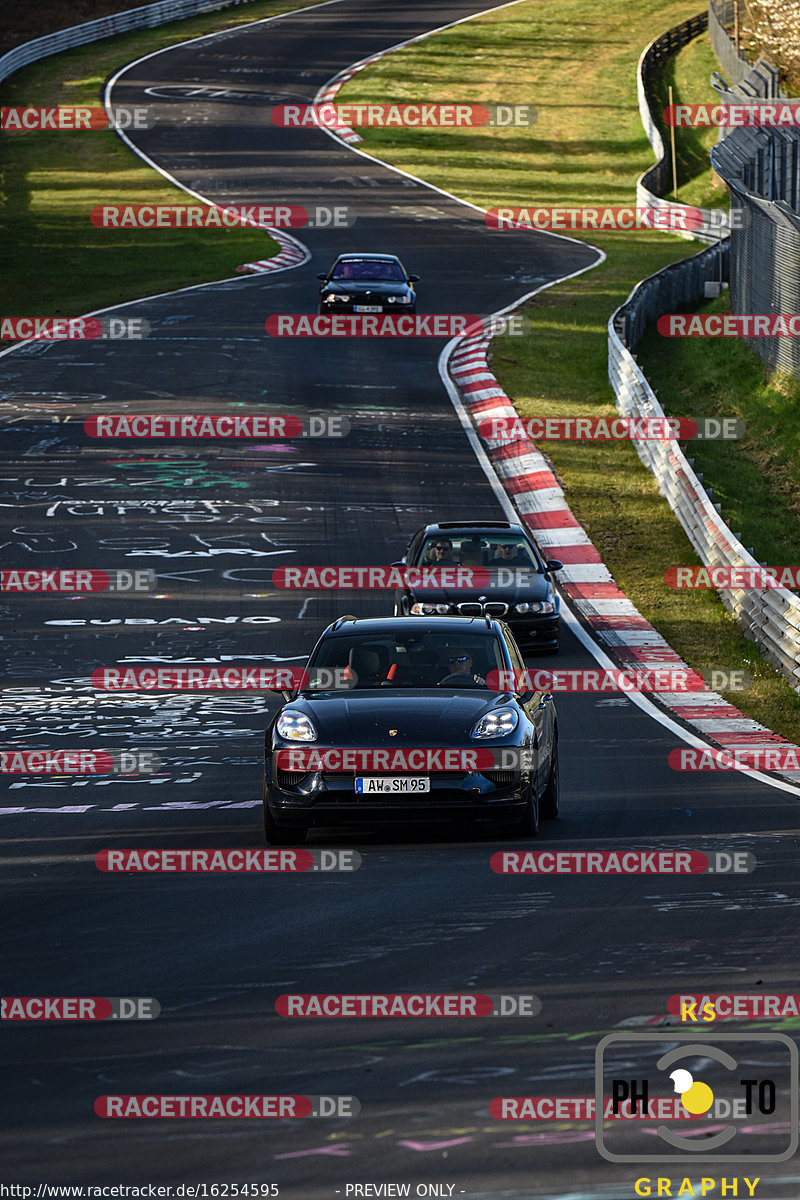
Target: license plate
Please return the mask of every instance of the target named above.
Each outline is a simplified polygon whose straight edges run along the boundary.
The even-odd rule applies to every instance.
[[[372,777],[357,777],[355,781],[355,789],[357,793],[368,794],[379,794],[426,793],[430,792],[430,777],[410,777],[374,776]]]
[[[353,310],[357,313],[381,313],[382,309],[381,305],[355,305]]]

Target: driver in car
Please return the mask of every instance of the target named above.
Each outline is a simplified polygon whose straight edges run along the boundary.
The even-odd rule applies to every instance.
[[[423,563],[437,565],[443,564],[450,565],[454,563],[453,550],[453,543],[448,537],[438,537],[428,550],[423,559]]]
[[[455,686],[463,686],[471,684],[486,687],[486,681],[483,677],[473,672],[473,658],[467,649],[453,649],[448,656],[449,673],[445,678]]]

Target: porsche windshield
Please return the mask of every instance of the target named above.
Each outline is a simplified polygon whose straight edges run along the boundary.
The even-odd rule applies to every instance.
[[[505,668],[501,647],[496,636],[466,632],[447,634],[433,632],[362,635],[334,635],[325,639],[307,666],[309,678],[306,690],[317,691],[344,688],[431,688],[447,682],[445,686],[486,687],[487,673]]]

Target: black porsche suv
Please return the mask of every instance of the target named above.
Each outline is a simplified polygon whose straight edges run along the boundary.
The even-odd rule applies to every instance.
[[[507,624],[493,619],[394,617],[362,619],[342,616],[325,630],[309,658],[301,691],[285,694],[286,701],[266,732],[263,810],[265,837],[274,845],[302,844],[310,827],[417,821],[446,822],[481,819],[514,824],[516,834],[536,836],[540,819],[558,815],[559,785],[556,709],[551,694],[515,689],[524,685],[524,662]]]

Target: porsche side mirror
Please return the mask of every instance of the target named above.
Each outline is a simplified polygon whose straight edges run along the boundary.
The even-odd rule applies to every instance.
[[[415,282],[420,280],[420,276],[417,274],[409,274],[408,278],[410,282]]]
[[[546,565],[548,570],[554,572],[560,571],[564,565],[560,560],[552,559],[546,560]]]
[[[324,281],[328,278],[326,274],[324,273],[320,273],[315,276],[319,280]]]

